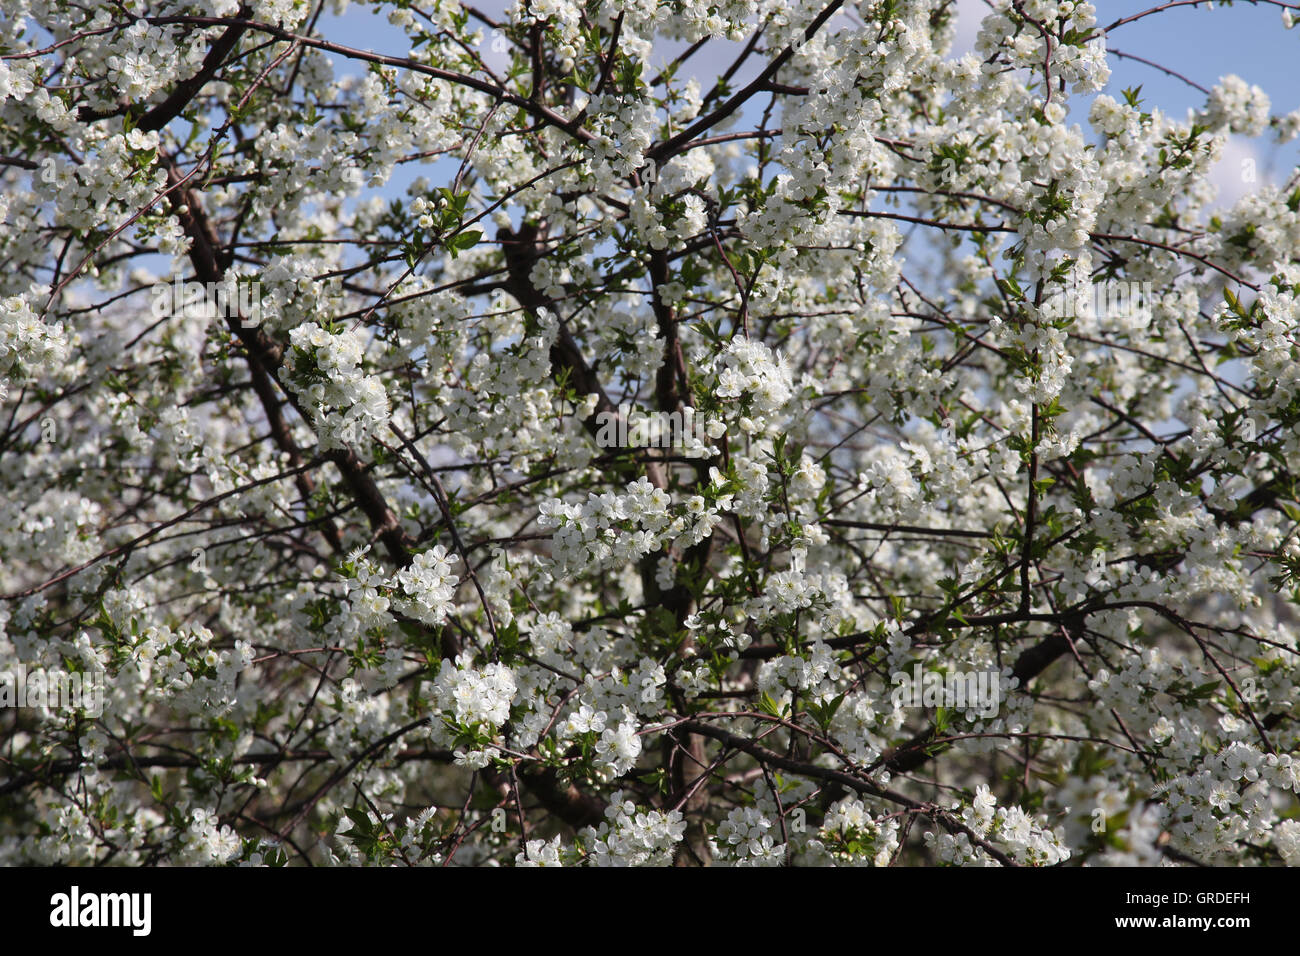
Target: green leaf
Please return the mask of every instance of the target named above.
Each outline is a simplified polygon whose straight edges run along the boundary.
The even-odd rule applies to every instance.
[[[461,252],[471,248],[477,244],[484,234],[479,230],[470,230],[450,236],[445,242],[446,247],[454,259]]]

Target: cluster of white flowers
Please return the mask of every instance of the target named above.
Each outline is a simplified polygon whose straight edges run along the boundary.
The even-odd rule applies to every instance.
[[[1300,866],[1300,821],[1292,820],[1287,820],[1277,826],[1272,833],[1273,845],[1281,855],[1288,866]]]
[[[635,722],[626,720],[621,722],[615,727],[608,727],[602,731],[595,747],[595,760],[598,770],[607,775],[608,779],[614,779],[626,773],[634,766],[642,750],[642,743]]]
[[[618,790],[612,796],[605,812],[606,820],[596,827],[585,828],[578,837],[593,866],[661,866],[669,863],[673,852],[687,829],[681,811],[639,810],[634,802],[624,798],[624,791]]]
[[[763,342],[738,337],[727,344],[711,365],[717,379],[713,394],[719,399],[736,405],[739,416],[736,420],[738,427],[747,434],[779,434],[784,424],[782,413],[795,394],[795,387],[788,365]]]
[[[817,641],[803,652],[808,655],[784,655],[765,662],[760,666],[756,681],[758,688],[765,693],[777,692],[774,696],[779,696],[783,691],[810,692],[815,699],[818,695],[818,691],[831,686],[826,681],[833,667],[838,673],[838,665],[834,662],[830,649],[823,642]]]
[[[826,814],[820,830],[820,842],[836,861],[882,867],[890,865],[899,847],[899,824],[897,819],[878,819],[871,814],[863,801],[857,798],[844,798],[831,805]]]
[[[282,380],[293,388],[307,405],[322,450],[365,444],[371,437],[386,434],[390,413],[389,400],[382,380],[377,376],[364,374],[361,370],[364,349],[358,335],[349,331],[332,333],[313,323],[306,323],[291,330],[289,340],[293,350],[293,363],[285,365]]]
[[[190,818],[190,825],[180,838],[184,848],[184,858],[188,865],[213,865],[226,863],[237,857],[241,849],[241,839],[229,825],[219,825],[216,815],[211,811],[202,807],[193,809]]]
[[[397,602],[397,608],[430,625],[440,625],[452,608],[458,578],[451,570],[451,566],[460,560],[457,555],[447,553],[443,545],[435,545],[432,549],[415,554],[409,566],[395,574],[394,583],[405,597]]]
[[[592,495],[582,506],[554,500],[541,503],[538,523],[541,528],[556,528],[552,540],[554,558],[562,568],[575,571],[595,566],[631,563],[663,546],[672,522],[669,511],[670,497],[661,489],[653,487],[647,479],[641,478],[628,484],[625,495],[609,493],[598,496]],[[625,527],[629,533],[618,534]]]
[[[1268,126],[1270,115],[1270,98],[1260,87],[1248,84],[1237,75],[1227,75],[1211,90],[1206,109],[1206,118],[1211,125],[1227,127],[1230,132],[1256,137]]]
[[[1054,865],[1068,859],[1071,854],[1064,842],[1063,828],[1050,829],[1017,806],[998,807],[994,796],[987,785],[980,784],[970,806],[954,805],[953,810],[960,809],[962,820],[972,831],[987,839],[1017,862],[1026,865]]]
[[[776,842],[773,835],[775,824],[755,807],[744,807],[731,810],[726,819],[718,824],[716,832],[710,843],[716,860],[731,862],[738,866],[778,866],[784,864],[785,846]],[[776,836],[780,837],[780,830],[776,829]]]
[[[596,136],[591,145],[591,159],[601,168],[597,176],[627,177],[642,168],[646,161],[645,150],[651,146],[657,127],[654,103],[649,100],[628,100],[605,94],[588,102],[588,109],[597,119]]]
[[[525,850],[516,856],[516,865],[523,867],[558,867],[563,865],[560,853],[560,837],[556,836],[548,840],[529,840],[526,845]]]
[[[482,724],[493,731],[508,720],[518,689],[514,674],[506,665],[492,663],[480,668],[473,667],[466,655],[453,662],[445,661],[439,670],[431,695],[434,705],[462,725]]]
[[[46,323],[33,309],[31,295],[13,295],[0,300],[0,374],[5,379],[0,385],[0,398],[7,396],[9,384],[61,376],[61,371],[69,358],[71,342],[61,322]]]
[[[1221,203],[1214,189],[1238,136],[1295,137],[1300,113],[1275,117],[1265,90],[1228,74],[1179,116],[1108,83],[1111,52],[1091,2],[990,0],[969,55],[951,57],[953,4],[934,0],[853,3],[824,21],[825,0],[520,0],[491,26],[454,3],[379,5],[410,57],[346,56],[264,32],[197,85],[221,24],[153,23],[113,6],[42,0],[0,23],[0,659],[105,678],[102,717],[29,707],[6,744],[18,814],[0,815],[0,862],[268,864],[299,853],[306,862],[653,866],[702,858],[733,865],[1049,864],[1300,863],[1297,632],[1291,618],[1300,568],[1292,474],[1300,448],[1300,205],[1283,176]],[[153,316],[146,301],[159,276],[260,282],[260,321],[253,332],[197,308]],[[889,675],[912,667],[996,677],[997,713],[897,704]],[[654,409],[691,409],[696,431],[668,444],[600,433],[599,412],[613,406],[634,436]],[[254,20],[333,38],[306,0],[249,0]],[[317,794],[283,848],[266,844],[239,813],[253,794],[278,829],[306,794]],[[1113,282],[1144,289],[1142,313],[1066,303]],[[718,84],[706,38],[753,38],[742,69]],[[484,826],[482,787],[514,787],[526,818]],[[1037,799],[999,776],[998,761],[1030,743]],[[863,783],[827,807],[816,796],[830,767]],[[370,840],[355,825],[357,790],[394,839]],[[116,772],[168,748],[149,786]],[[191,13],[235,17],[237,0],[198,0]],[[699,732],[714,728],[759,744],[757,752]],[[693,52],[665,71],[665,42]]]

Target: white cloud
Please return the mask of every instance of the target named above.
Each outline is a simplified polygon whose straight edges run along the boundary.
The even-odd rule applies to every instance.
[[[980,26],[984,18],[989,12],[989,8],[985,0],[956,0],[956,24],[955,33],[951,55],[956,58],[973,51]]]
[[[1243,197],[1258,190],[1261,186],[1271,181],[1271,177],[1260,156],[1256,141],[1242,136],[1231,135],[1225,144],[1220,158],[1210,170],[1208,180],[1217,190],[1218,205],[1225,207],[1233,205]]]

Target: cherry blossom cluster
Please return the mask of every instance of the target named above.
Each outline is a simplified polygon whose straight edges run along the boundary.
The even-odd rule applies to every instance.
[[[1229,75],[1187,77],[1194,107],[1179,111],[1111,78],[1131,23],[1167,15],[1158,8],[1120,18],[1076,0],[991,0],[968,54],[954,55],[956,5],[942,0],[529,0],[495,15],[456,0],[373,4],[385,48],[362,49],[340,24],[347,3],[211,0],[104,5],[14,0],[0,26],[0,663],[103,678],[104,710],[1,709],[0,864],[795,866],[1300,865],[1300,632],[1300,172],[1253,174],[1239,199],[1217,194],[1235,144],[1295,139],[1300,111],[1280,117],[1246,61]],[[150,308],[158,282],[259,283],[259,316]],[[990,708],[897,700],[898,672],[944,678],[979,673],[997,685]],[[697,428],[684,442],[609,440],[612,422],[688,421]],[[1060,306],[1102,299],[1115,286],[1142,290],[1141,310]],[[1207,26],[1235,12],[1199,4],[1170,14]]]

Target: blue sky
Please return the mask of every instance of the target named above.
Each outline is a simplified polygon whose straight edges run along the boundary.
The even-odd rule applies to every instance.
[[[1238,2],[1229,7],[1223,3],[1172,8],[1116,28],[1108,38],[1108,49],[1139,55],[1209,89],[1225,75],[1234,74],[1268,92],[1273,114],[1286,114],[1300,107],[1300,25],[1289,31],[1284,28],[1279,7]],[[1296,142],[1279,147],[1266,135],[1255,140],[1233,136],[1212,179],[1220,189],[1220,201],[1228,204],[1253,187],[1241,182],[1241,160],[1255,158],[1260,182],[1283,183],[1300,155]],[[1118,98],[1121,89],[1141,85],[1144,104],[1180,117],[1187,109],[1203,107],[1205,94],[1149,65],[1110,55],[1111,78],[1107,92]],[[958,0],[956,54],[970,50],[987,6],[984,0]],[[1157,3],[1134,0],[1096,0],[1098,23],[1103,26],[1151,8]]]
[[[1274,114],[1285,114],[1300,107],[1300,28],[1285,30],[1277,6],[1239,1],[1230,7],[1222,2],[1172,8],[1117,28],[1109,38],[1108,47],[1149,59],[1207,88],[1232,73],[1268,92]],[[1259,182],[1283,183],[1300,157],[1300,145],[1294,143],[1279,147],[1267,135],[1256,140],[1233,136],[1213,176],[1222,204],[1229,204],[1254,187],[1242,180],[1242,160],[1255,159]],[[1110,56],[1111,81],[1107,91],[1118,99],[1121,89],[1141,85],[1144,105],[1180,117],[1189,109],[1203,106],[1204,94],[1176,78],[1138,61]],[[405,35],[367,5],[352,4],[341,17],[324,16],[319,26],[325,35],[349,45],[398,55],[406,53]],[[743,44],[715,41],[694,56],[684,73],[694,72],[704,82],[723,70]],[[953,54],[971,51],[980,22],[988,9],[985,0],[957,0],[957,32]],[[1136,0],[1097,0],[1098,20],[1101,26],[1151,8],[1155,4]],[[387,191],[397,192],[418,174],[414,168],[397,169]],[[509,0],[485,0],[475,5],[489,16],[499,17],[510,4]],[[656,50],[656,58],[667,62],[687,45],[673,42]],[[481,53],[493,68],[505,63],[506,54],[493,54],[487,41]],[[339,73],[358,72],[362,65],[336,60]],[[1072,112],[1074,121],[1085,121],[1086,103],[1079,103]],[[427,167],[419,172],[438,174]]]

